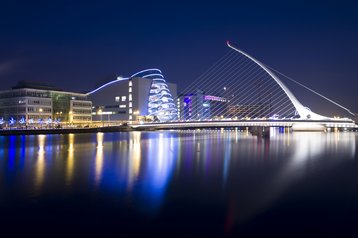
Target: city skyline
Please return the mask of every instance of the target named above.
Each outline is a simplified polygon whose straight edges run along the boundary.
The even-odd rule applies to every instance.
[[[0,5],[0,179],[0,216],[2,237],[50,237],[54,236],[69,237],[331,237],[358,237],[358,188],[358,105],[357,100],[358,76],[358,3],[348,0],[304,1],[243,1],[239,0],[203,1],[55,0],[1,0]]]
[[[16,1],[5,1],[1,10],[2,28],[0,40],[0,76],[2,83],[1,89],[8,89],[20,80],[31,80],[49,83],[59,87],[72,90],[80,87],[83,92],[94,88],[96,83],[107,78],[117,76],[126,76],[141,69],[153,67],[162,69],[168,81],[178,84],[180,90],[200,75],[228,50],[224,41],[229,39],[260,60],[331,98],[335,99],[355,112],[358,111],[354,93],[357,86],[355,61],[358,49],[354,46],[358,36],[357,26],[358,18],[355,14],[358,5],[348,1],[344,4],[339,4],[334,1],[309,3],[288,3],[279,1],[269,4],[263,2],[247,3],[191,3],[185,2],[171,5],[162,2],[144,3],[138,8],[132,3],[117,3],[109,0],[106,4],[62,1],[57,3]]]

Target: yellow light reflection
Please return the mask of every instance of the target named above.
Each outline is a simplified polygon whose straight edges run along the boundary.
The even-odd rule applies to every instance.
[[[99,185],[100,182],[102,177],[103,163],[103,143],[104,135],[102,132],[98,132],[97,135],[97,149],[95,163],[95,184],[98,185]]]
[[[284,127],[284,144],[288,146],[290,146],[290,137],[291,135],[289,129],[290,128]]]
[[[128,190],[131,190],[137,178],[140,171],[141,157],[141,148],[140,144],[141,136],[141,132],[132,132],[131,134],[132,138],[130,140],[129,156],[128,171]]]
[[[338,129],[339,128],[335,128],[334,132],[335,134],[335,143],[336,149],[337,151],[339,141],[340,139],[340,133]]]
[[[68,135],[69,139],[69,145],[67,161],[66,166],[66,184],[69,185],[71,184],[73,176],[74,166],[74,139],[75,135],[74,134],[70,134]]]
[[[35,167],[35,193],[38,194],[41,189],[41,188],[43,185],[45,173],[45,150],[44,148],[46,139],[46,135],[40,135],[38,136],[39,144],[37,161]]]

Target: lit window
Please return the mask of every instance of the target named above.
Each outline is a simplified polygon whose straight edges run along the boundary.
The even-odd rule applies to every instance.
[[[130,115],[129,118],[129,120],[132,120],[132,115]]]
[[[119,108],[126,108],[126,105],[120,105]]]
[[[115,97],[115,102],[119,102],[120,101],[120,97],[118,96]]]
[[[132,81],[130,79],[129,81],[129,85],[131,88],[132,84]]]
[[[129,94],[129,101],[132,101],[132,94]]]
[[[132,92],[132,87],[129,87],[129,92]]]
[[[129,102],[129,107],[132,108],[132,102]]]
[[[132,108],[129,109],[129,114],[132,114]]]
[[[125,102],[126,100],[126,96],[122,96],[121,100],[123,101],[121,102]]]

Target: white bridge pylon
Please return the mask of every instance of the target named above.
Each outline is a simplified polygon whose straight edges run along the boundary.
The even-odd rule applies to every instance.
[[[229,41],[227,41],[227,46],[230,48],[243,55],[255,63],[260,67],[268,74],[272,77],[272,78],[280,87],[285,93],[288,97],[292,103],[301,119],[305,119],[305,120],[309,119],[314,120],[321,120],[334,119],[324,116],[323,116],[313,112],[306,107],[302,105],[294,95],[282,81],[269,69],[262,63],[256,59],[245,52],[231,45]]]

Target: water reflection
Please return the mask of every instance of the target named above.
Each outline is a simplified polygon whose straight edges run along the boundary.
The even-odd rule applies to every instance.
[[[164,133],[159,133],[159,134],[147,141],[148,145],[146,152],[147,155],[146,160],[146,164],[143,173],[143,178],[142,180],[143,184],[139,188],[139,193],[143,196],[140,200],[142,209],[152,212],[156,211],[160,207],[166,188],[166,187],[169,182],[173,172],[175,163],[175,152],[173,146],[173,142],[174,138],[170,136],[168,137],[164,137]]]
[[[45,172],[45,149],[46,135],[39,135],[38,138],[38,144],[37,159],[35,163],[35,184],[34,191],[36,197],[40,192],[44,182]]]
[[[246,131],[241,132],[236,129],[231,131],[222,130],[144,132],[52,135],[0,137],[0,142],[4,145],[0,149],[0,167],[4,175],[0,179],[0,194],[15,194],[26,200],[29,189],[36,198],[45,197],[49,194],[68,193],[68,187],[76,187],[66,199],[73,200],[82,198],[84,193],[88,197],[95,195],[101,196],[105,194],[113,200],[108,199],[104,202],[113,203],[119,214],[124,207],[117,208],[120,202],[148,214],[160,214],[161,209],[167,209],[162,205],[173,200],[177,202],[190,203],[221,209],[225,206],[227,217],[225,230],[230,230],[235,223],[247,220],[271,207],[296,183],[314,178],[314,174],[320,174],[322,170],[333,168],[343,163],[348,163],[356,157],[356,133],[334,131],[329,133],[311,132],[290,133],[286,130],[280,131],[272,129],[270,138],[254,137]],[[218,208],[217,203],[225,205]]]
[[[128,158],[128,170],[127,187],[129,191],[131,191],[135,182],[136,181],[139,174],[141,161],[141,132],[133,132],[130,136]]]
[[[103,161],[104,155],[103,150],[104,144],[103,146],[104,137],[104,133],[100,132],[98,133],[97,134],[97,144],[96,148],[95,167],[95,182],[96,186],[98,186],[101,180],[102,176],[103,165]]]
[[[227,223],[232,225],[236,222],[242,222],[252,218],[257,214],[271,207],[276,200],[294,184],[310,176],[314,177],[315,173],[319,173],[324,168],[334,167],[343,162],[349,159],[354,159],[356,155],[356,133],[342,133],[338,132],[332,133],[310,132],[288,133],[287,131],[282,135],[278,135],[265,142],[270,143],[269,159],[281,160],[275,170],[275,174],[268,176],[268,178],[243,193],[239,195],[236,193],[231,194],[228,210],[228,219]],[[260,198],[254,198],[260,193]],[[230,226],[225,228],[230,231]],[[257,138],[259,141],[264,139]]]
[[[71,185],[74,171],[74,153],[75,135],[71,133],[71,134],[68,135],[68,152],[66,166],[66,182],[69,187]]]

